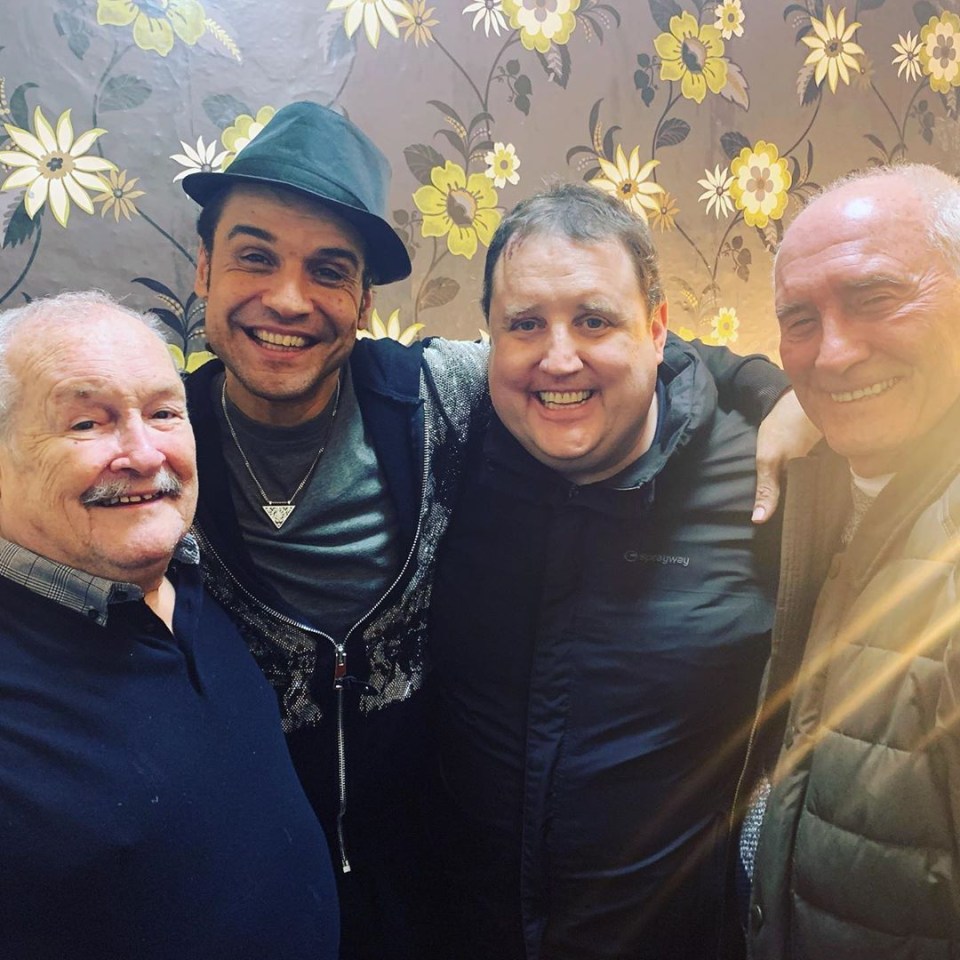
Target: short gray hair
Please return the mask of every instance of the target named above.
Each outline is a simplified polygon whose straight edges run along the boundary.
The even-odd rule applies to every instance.
[[[140,313],[125,306],[99,289],[80,292],[67,292],[54,296],[34,300],[23,306],[0,312],[0,438],[8,437],[14,412],[16,408],[22,384],[10,368],[8,352],[21,329],[28,326],[35,328],[61,323],[81,324],[90,316],[108,309],[138,320],[165,342],[162,322],[153,315]]]
[[[664,299],[657,255],[650,230],[645,220],[630,211],[620,200],[588,184],[559,182],[519,203],[504,217],[491,240],[485,260],[481,304],[485,316],[488,320],[493,291],[493,277],[496,264],[511,241],[544,234],[563,237],[578,244],[596,244],[606,242],[619,242],[632,260],[639,285],[652,312]]]

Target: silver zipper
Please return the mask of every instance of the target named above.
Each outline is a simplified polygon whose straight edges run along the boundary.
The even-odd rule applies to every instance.
[[[337,750],[339,802],[337,820],[337,838],[341,869],[344,874],[351,872],[351,866],[346,853],[345,834],[343,822],[347,808],[345,735],[343,720],[343,706],[344,680],[347,674],[346,645],[352,635],[359,626],[370,619],[404,577],[417,550],[423,526],[423,509],[428,475],[429,459],[428,455],[430,431],[432,424],[429,407],[424,404],[424,432],[421,489],[417,526],[411,547],[398,575],[379,599],[346,633],[343,643],[339,644],[323,631],[295,620],[267,605],[252,593],[241,583],[224,562],[200,527],[194,526],[194,531],[201,549],[209,551],[240,591],[257,604],[260,608],[288,625],[329,641],[334,648],[335,658],[334,683],[337,701]]]

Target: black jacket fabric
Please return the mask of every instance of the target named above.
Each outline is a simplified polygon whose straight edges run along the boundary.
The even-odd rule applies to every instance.
[[[741,417],[718,409],[714,384],[692,348],[673,343],[660,369],[658,434],[624,490],[602,483],[578,488],[532,459],[495,419],[468,461],[467,480],[440,552],[430,621],[432,654],[437,672],[436,726],[442,741],[432,779],[436,805],[433,842],[444,856],[450,899],[452,957],[509,960],[693,960],[736,955],[743,947],[730,894],[728,829],[768,644],[776,571],[776,530],[752,527],[755,432]]]

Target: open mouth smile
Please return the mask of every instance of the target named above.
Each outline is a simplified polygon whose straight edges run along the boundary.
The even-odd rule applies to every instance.
[[[558,408],[576,406],[584,403],[593,396],[594,390],[580,390],[578,391],[536,391],[535,395],[546,408]]]
[[[830,398],[837,403],[849,403],[878,396],[893,388],[902,378],[896,377],[872,384],[868,386],[847,392],[830,392]]]
[[[123,505],[138,504],[152,502],[160,499],[168,494],[161,492],[153,493],[122,495],[96,501],[90,506],[111,507]]]
[[[282,334],[258,328],[251,328],[244,331],[250,339],[262,346],[280,350],[296,350],[303,349],[312,345],[313,341],[305,336],[294,334]]]

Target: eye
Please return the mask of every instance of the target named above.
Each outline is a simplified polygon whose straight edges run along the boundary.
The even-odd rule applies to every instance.
[[[96,421],[89,419],[77,421],[70,426],[70,430],[73,432],[79,432],[88,431],[94,429],[96,425]]]
[[[150,415],[150,420],[169,421],[179,420],[183,418],[183,413],[180,409],[163,407],[165,408],[159,408]]]
[[[523,332],[532,332],[538,328],[538,321],[533,318],[523,318],[515,320],[510,323],[509,329],[514,331]]]
[[[591,316],[584,318],[582,322],[584,327],[591,330],[598,330],[607,326],[607,322],[604,318],[597,316]]]
[[[786,335],[798,337],[808,335],[815,329],[816,321],[814,317],[799,317],[782,324],[782,333]]]
[[[261,251],[247,251],[239,255],[238,259],[245,265],[258,267],[263,266],[269,266],[273,260],[267,254]]]
[[[889,304],[892,300],[891,296],[886,293],[878,293],[865,297],[861,302],[861,307],[872,310],[881,309]]]
[[[317,266],[311,271],[313,278],[320,283],[340,283],[348,278],[342,270],[331,266]]]

